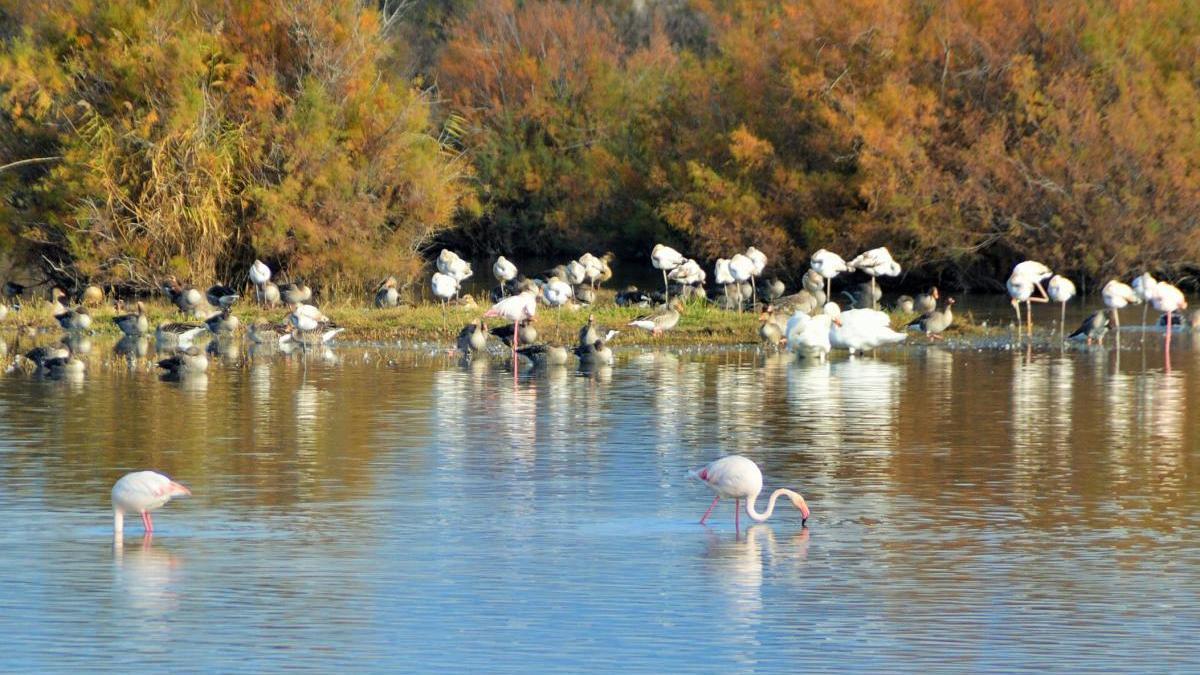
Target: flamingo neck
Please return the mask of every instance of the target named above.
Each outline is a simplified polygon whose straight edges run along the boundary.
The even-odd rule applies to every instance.
[[[772,493],[769,499],[766,510],[760,514],[756,508],[757,494],[749,499],[745,500],[747,515],[756,522],[764,522],[772,515],[778,498],[782,494],[794,500],[799,499],[802,503],[803,499],[797,492],[784,488],[779,488]]]

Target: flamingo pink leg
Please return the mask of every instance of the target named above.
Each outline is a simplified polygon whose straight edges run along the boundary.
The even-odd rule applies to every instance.
[[[1169,352],[1171,340],[1172,324],[1172,312],[1168,311],[1166,314],[1167,319],[1165,339],[1166,350]]]
[[[739,501],[741,500],[735,498],[735,532],[740,532],[740,507]]]
[[[141,513],[144,526],[146,532],[153,532],[153,524],[151,515],[148,511],[144,511]]]
[[[720,497],[719,498],[719,494],[713,501],[708,509],[705,513],[700,520],[700,524],[704,524],[707,519],[718,502]]]
[[[517,350],[518,348],[520,321],[514,322],[514,327],[512,345],[512,352],[513,368],[514,382],[516,381],[518,372],[517,363]]]

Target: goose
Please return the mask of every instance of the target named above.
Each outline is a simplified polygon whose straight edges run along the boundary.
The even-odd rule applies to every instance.
[[[186,287],[180,284],[176,277],[170,275],[163,285],[163,289],[171,301],[182,313],[195,315],[205,304],[205,296],[197,289],[190,286]]]
[[[394,276],[389,276],[377,287],[374,299],[374,303],[375,307],[380,309],[397,307],[399,302],[398,282]]]
[[[284,323],[274,324],[263,318],[259,318],[252,323],[248,330],[248,334],[251,340],[257,344],[277,344],[283,342],[289,342],[292,338],[290,325]]]
[[[46,363],[52,360],[61,359],[68,359],[71,355],[71,350],[64,344],[42,346],[32,349],[24,354],[24,358],[31,362],[39,369],[43,369]]]
[[[1137,296],[1142,300],[1143,310],[1142,325],[1146,325],[1147,312],[1157,287],[1157,282],[1153,276],[1147,272],[1139,276],[1132,281],[1131,286]]]
[[[598,275],[593,284],[598,287],[611,279],[613,275],[611,264],[615,258],[615,254],[611,250],[598,258],[600,267]]]
[[[278,289],[285,304],[290,305],[295,305],[307,303],[312,297],[312,291],[310,287],[305,284],[292,282],[279,287]]]
[[[954,298],[948,298],[945,307],[940,310],[935,310],[913,320],[908,325],[924,332],[926,336],[932,339],[942,339],[942,333],[952,325],[953,321],[952,307],[955,302]]]
[[[1111,279],[1106,283],[1101,292],[1103,303],[1112,312],[1113,326],[1116,331],[1120,331],[1120,323],[1118,310],[1129,305],[1143,302],[1142,298],[1128,285],[1123,283],[1116,279]],[[1155,296],[1157,294],[1163,284],[1155,284]]]
[[[240,296],[236,290],[226,285],[220,284],[215,284],[207,289],[206,294],[206,299],[210,305],[224,309],[230,307],[237,302]]]
[[[830,316],[834,325],[830,331],[830,340],[833,347],[848,349],[852,355],[859,351],[865,351],[889,344],[903,342],[907,335],[891,330],[890,319],[886,313],[870,309],[856,309],[843,312],[836,303],[827,303],[822,311]]]
[[[41,364],[41,366],[51,378],[59,378],[65,376],[73,376],[82,374],[85,370],[85,366],[84,362],[77,358],[75,354],[68,346],[66,354],[46,359]]]
[[[601,339],[599,332],[595,326],[595,319],[594,315],[589,315],[587,322],[579,331],[579,345],[585,345],[592,344],[597,340]]]
[[[56,287],[51,290],[51,303],[50,310],[53,317],[69,311],[69,306],[63,302],[67,297],[67,294],[60,288]]]
[[[231,313],[231,308],[227,306],[209,317],[205,320],[205,324],[209,331],[216,335],[229,335],[235,332],[240,326],[240,322],[238,318]]]
[[[852,307],[855,308],[876,309],[879,301],[882,297],[882,293],[880,289],[870,281],[859,284],[854,290],[843,290],[843,294],[848,298]]]
[[[786,286],[779,278],[772,278],[770,279],[760,279],[756,285],[756,291],[758,295],[762,295],[767,303],[773,303],[784,295],[786,291]]]
[[[203,373],[208,369],[208,360],[205,354],[197,346],[193,345],[178,351],[172,356],[158,361],[158,367],[164,369],[169,376],[178,376]]]
[[[499,256],[492,268],[494,276],[497,280],[502,293],[502,297],[508,296],[505,292],[506,284],[516,278],[518,271],[517,267],[504,256]]]
[[[902,295],[897,298],[895,307],[896,311],[904,313],[913,313],[915,310],[915,301],[910,295]]]
[[[486,348],[487,330],[487,326],[481,319],[465,326],[460,331],[457,337],[456,342],[457,349],[464,354],[470,355],[483,352]]]
[[[825,281],[824,277],[814,269],[810,267],[805,273],[802,279],[802,283],[803,289],[809,292],[817,301],[817,307],[823,306],[827,300]]]
[[[669,300],[668,272],[681,265],[684,261],[684,257],[677,251],[671,247],[660,244],[656,244],[651,253],[652,265],[657,269],[661,270],[663,275],[665,296]]]
[[[574,350],[575,355],[579,358],[581,365],[597,365],[612,366],[614,363],[614,358],[612,350],[607,346],[603,340],[597,339],[592,343],[578,346]]]
[[[156,329],[156,341],[160,348],[167,347],[186,347],[192,344],[195,337],[206,330],[206,326],[197,324],[172,322],[163,322]]]
[[[680,312],[683,304],[677,299],[658,308],[652,313],[638,317],[627,325],[651,332],[656,337],[660,336],[665,331],[674,328],[680,320]]]
[[[104,303],[104,291],[98,286],[93,284],[85,287],[78,297],[77,302],[88,307],[98,307]]]
[[[92,318],[88,312],[87,308],[80,306],[55,315],[55,319],[64,330],[71,332],[77,332],[89,330],[92,322]]]
[[[534,344],[518,349],[517,353],[531,361],[536,366],[542,367],[547,366],[559,366],[566,365],[569,361],[571,353],[565,347],[545,344]]]
[[[3,289],[3,296],[12,303],[14,307],[19,309],[20,305],[20,300],[23,294],[26,289],[25,285],[10,280],[5,282]]]
[[[572,289],[575,300],[581,304],[586,305],[591,305],[595,303],[596,299],[596,292],[594,288],[589,285],[585,284],[575,287]]]
[[[651,301],[650,296],[636,287],[631,285],[622,290],[617,292],[614,299],[615,304],[620,307],[648,307]]]
[[[769,344],[777,348],[785,341],[785,326],[780,323],[775,308],[769,305],[759,315],[760,326],[759,329],[759,335],[762,342]]]
[[[292,336],[291,340],[303,346],[310,347],[324,345],[330,342],[339,334],[345,331],[345,327],[340,327],[330,322],[322,325],[317,329],[305,331],[299,330],[292,331]]]
[[[1066,278],[1060,275],[1053,275],[1049,281],[1046,288],[1050,300],[1060,304],[1061,309],[1060,320],[1060,335],[1065,329],[1065,311],[1066,303],[1074,297],[1076,293],[1076,288],[1073,282]]]
[[[893,258],[889,250],[885,247],[878,247],[867,251],[856,257],[847,264],[848,271],[860,271],[870,276],[870,297],[877,298],[871,302],[871,309],[876,308],[878,300],[876,277],[881,276],[897,277],[901,272],[901,266]]]
[[[281,302],[281,295],[279,287],[271,281],[267,281],[259,288],[260,296],[260,301],[262,305],[268,308],[273,308],[278,306]]]
[[[1094,339],[1103,345],[1103,339],[1109,328],[1109,322],[1108,313],[1104,310],[1098,310],[1086,318],[1076,330],[1067,336],[1067,340],[1085,340],[1089,346]]]
[[[818,302],[818,298],[806,289],[794,294],[781,297],[771,304],[778,312],[785,315],[799,311],[808,314],[815,312],[822,304]]]
[[[812,255],[810,262],[811,269],[817,272],[825,281],[825,296],[829,299],[831,292],[831,282],[833,278],[849,269],[846,262],[839,255],[825,249],[821,249]]]
[[[528,322],[523,322],[520,326],[516,337],[518,344],[525,344],[532,345],[536,340],[538,336],[537,330]],[[501,342],[507,346],[512,347],[513,339],[514,324],[506,324],[489,329],[490,334],[498,338]]]
[[[937,308],[937,302],[940,298],[940,294],[937,287],[933,285],[927,293],[919,293],[914,300],[914,311],[923,314],[933,311]]]
[[[149,329],[148,320],[145,314],[144,302],[138,301],[136,304],[136,312],[119,316],[113,318],[114,322],[124,335],[131,337],[139,337],[148,333]]]
[[[122,539],[125,512],[136,512],[141,516],[146,534],[153,532],[153,522],[150,512],[163,506],[175,497],[188,496],[192,494],[188,488],[159,473],[151,471],[141,471],[127,474],[121,477],[114,485],[111,492],[111,498],[114,516],[114,537],[118,540]]]
[[[789,319],[785,328],[785,335],[789,350],[800,355],[817,357],[820,361],[824,361],[831,349],[830,335],[833,325],[841,320],[824,313],[815,316],[811,316],[804,312],[797,311]]]

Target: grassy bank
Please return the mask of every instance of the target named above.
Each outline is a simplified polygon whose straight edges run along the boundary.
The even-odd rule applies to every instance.
[[[596,305],[574,309],[551,309],[540,306],[536,323],[540,341],[574,344],[579,328],[586,323],[589,314],[594,315],[600,328],[620,330],[619,344],[627,345],[729,345],[758,343],[758,313],[725,311],[699,302],[686,306],[676,328],[657,338],[626,324],[649,310],[642,308],[622,308],[612,303],[612,293],[606,293]],[[428,304],[376,310],[370,303],[344,300],[319,305],[334,322],[346,329],[340,340],[389,342],[402,341],[451,342],[462,326],[481,317],[487,306],[470,307],[448,306],[444,314],[441,306]],[[42,333],[54,333],[60,330],[50,311],[49,303],[31,302],[21,312],[11,312],[3,324],[9,328]],[[151,328],[164,321],[199,322],[181,313],[163,298],[144,301]],[[244,326],[260,318],[279,323],[285,320],[287,309],[261,309],[247,302],[233,310]],[[112,319],[120,313],[107,304],[89,310],[93,318],[92,330],[98,335],[121,336]],[[983,330],[956,318],[956,331],[975,334]],[[898,330],[915,315],[895,313],[891,322]]]

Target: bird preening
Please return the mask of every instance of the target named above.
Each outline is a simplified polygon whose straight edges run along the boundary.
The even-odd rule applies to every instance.
[[[163,506],[175,497],[188,496],[192,494],[188,488],[162,474],[152,471],[140,471],[124,475],[114,484],[111,494],[114,522],[114,538],[119,541],[122,537],[124,526],[124,517],[126,513],[136,513],[141,516],[146,534],[152,533],[154,528],[151,512]]]

